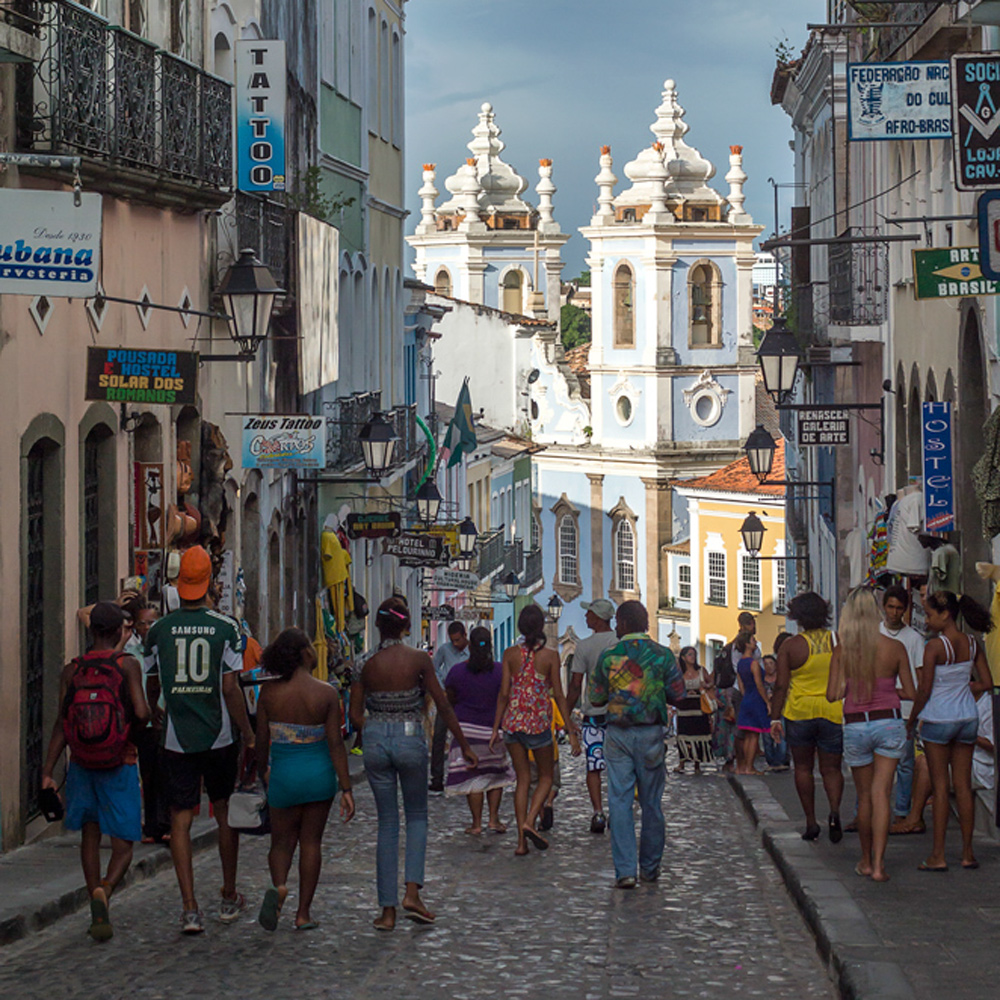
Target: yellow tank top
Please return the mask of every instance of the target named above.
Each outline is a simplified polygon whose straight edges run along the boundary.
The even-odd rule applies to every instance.
[[[833,636],[829,630],[819,629],[801,633],[809,645],[809,656],[802,666],[791,671],[790,686],[783,713],[786,718],[792,721],[801,721],[820,718],[839,724],[843,721],[842,702],[829,703],[826,698],[833,644]]]

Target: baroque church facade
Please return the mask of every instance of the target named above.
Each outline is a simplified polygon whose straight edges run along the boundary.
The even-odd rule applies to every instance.
[[[498,313],[497,335],[463,337],[462,324],[442,322],[438,359],[454,380],[469,378],[473,402],[544,447],[534,458],[531,534],[542,550],[545,589],[555,590],[565,604],[558,628],[565,655],[587,632],[582,604],[604,595],[616,602],[639,598],[650,609],[650,633],[675,645],[690,642],[678,577],[692,579],[676,549],[689,533],[685,501],[673,484],[707,475],[743,457],[742,445],[755,423],[755,360],[753,340],[753,242],[762,230],[744,209],[742,147],[732,145],[725,197],[709,185],[715,166],[684,140],[688,130],[673,80],[667,80],[651,126],[653,141],[624,166],[625,184],[619,184],[609,146],[600,151],[596,215],[580,230],[589,243],[593,332],[589,350],[570,367],[558,332],[560,251],[567,238],[554,219],[552,161],[540,160],[537,208],[521,198],[528,183],[499,157],[503,148],[491,106],[484,105],[469,148],[474,155],[445,183],[452,199],[436,208],[433,167],[425,166],[421,223],[410,240],[416,251],[416,273],[443,298]]]

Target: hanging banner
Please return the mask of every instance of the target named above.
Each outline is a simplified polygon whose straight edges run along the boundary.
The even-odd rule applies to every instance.
[[[399,557],[401,565],[412,567],[434,567],[448,564],[444,552],[444,544],[442,539],[426,534],[417,535],[404,533],[399,538],[388,538],[383,541],[383,553]]]
[[[951,91],[956,187],[961,190],[977,190],[1000,186],[1000,52],[979,53],[951,56]]]
[[[850,441],[849,411],[832,406],[797,410],[798,442],[799,446],[831,446],[848,445]]]
[[[952,415],[951,404],[947,402],[924,402],[922,406],[922,435],[925,526],[927,531],[940,532],[955,530],[955,509],[952,437]]]
[[[286,170],[285,155],[286,67],[285,42],[276,40],[258,41],[236,41],[236,85],[237,185],[239,190],[247,192],[284,191]]]
[[[1000,294],[1000,285],[984,276],[980,266],[980,255],[978,247],[960,247],[956,248],[938,248],[913,251],[914,295],[918,299]]]
[[[848,97],[848,132],[850,141],[868,141],[906,139],[946,139],[952,136],[950,97],[950,67],[947,61],[914,61],[882,63],[849,63],[847,67]]]
[[[242,437],[242,465],[244,469],[324,469],[326,464],[326,418],[309,415],[283,415],[255,414],[243,416]]]
[[[478,575],[472,572],[444,567],[436,570],[433,577],[433,584],[436,588],[445,590],[464,591],[478,587],[481,581]]]
[[[134,467],[134,519],[133,548],[139,550],[155,550],[163,547],[163,463],[147,463],[135,462]],[[137,570],[135,571],[145,576],[146,570]]]
[[[197,404],[198,352],[94,347],[88,347],[85,392],[85,399],[112,402],[130,402],[168,404]]]
[[[0,217],[3,221],[0,237],[0,294],[18,294],[35,296],[87,298],[96,294],[99,269],[102,226],[102,195],[94,193],[79,194],[80,204],[76,206],[73,192],[27,190],[23,188],[0,188]]]

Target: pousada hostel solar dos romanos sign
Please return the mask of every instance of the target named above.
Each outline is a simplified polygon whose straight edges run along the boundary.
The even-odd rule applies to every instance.
[[[14,294],[35,296],[87,298],[96,295],[100,258],[102,211],[102,197],[94,193],[80,193],[78,206],[73,192],[37,191],[16,188],[0,189],[0,294]]]

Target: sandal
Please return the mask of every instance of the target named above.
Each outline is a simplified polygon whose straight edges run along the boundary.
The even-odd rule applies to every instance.
[[[947,864],[942,866],[931,866],[922,861],[917,867],[917,871],[926,872],[942,873],[950,871]]]
[[[90,905],[92,922],[87,934],[97,942],[105,942],[113,938],[113,929],[110,921],[106,890],[103,885],[95,889],[91,897]]]
[[[532,828],[526,826],[524,829],[524,836],[539,850],[543,851],[548,849],[549,843]]]
[[[265,893],[257,920],[263,928],[269,931],[276,930],[283,902],[282,898],[278,889],[272,886]]]
[[[435,915],[422,908],[403,906],[404,917],[420,924],[433,924],[436,918]]]

